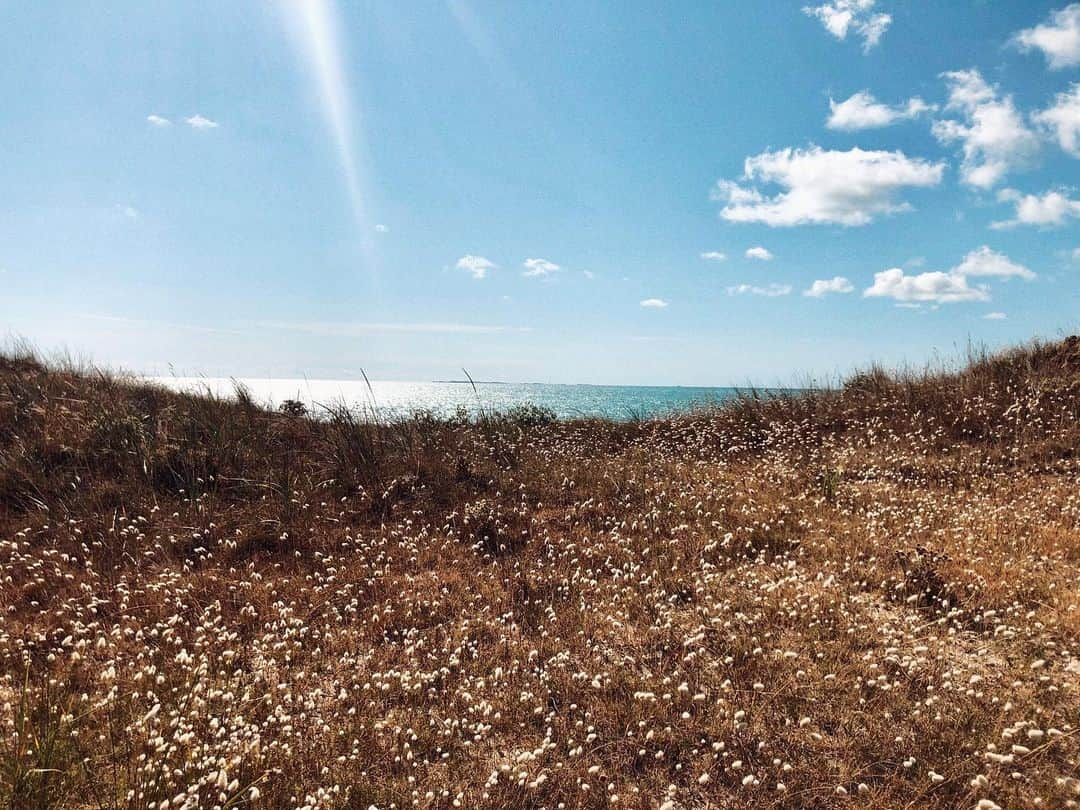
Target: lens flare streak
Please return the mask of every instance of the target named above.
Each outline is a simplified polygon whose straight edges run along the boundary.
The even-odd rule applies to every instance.
[[[285,0],[281,5],[291,38],[315,84],[325,123],[333,140],[355,221],[365,242],[371,229],[367,212],[368,198],[362,160],[357,157],[364,154],[362,134],[351,103],[340,43],[341,25],[332,0]]]

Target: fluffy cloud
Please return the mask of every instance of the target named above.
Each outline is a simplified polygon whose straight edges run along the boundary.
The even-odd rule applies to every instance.
[[[526,269],[523,275],[527,277],[542,277],[550,275],[560,270],[560,266],[547,260],[540,258],[529,258],[522,264]]]
[[[912,119],[925,112],[936,110],[935,106],[928,104],[919,97],[913,97],[903,104],[892,106],[878,102],[870,92],[865,90],[856,93],[847,99],[838,103],[830,98],[830,115],[826,123],[827,127],[834,130],[851,131],[885,127],[904,119]]]
[[[908,275],[900,268],[892,268],[875,274],[873,285],[864,291],[864,297],[888,297],[904,303],[920,302],[949,303],[963,301],[989,301],[989,293],[983,288],[970,288],[964,276],[938,271],[932,271],[914,275]]]
[[[456,263],[456,268],[467,271],[472,274],[474,279],[484,279],[489,270],[495,269],[497,265],[486,258],[482,256],[468,254],[460,258]]]
[[[1050,69],[1060,69],[1080,64],[1080,3],[1074,3],[1064,8],[1051,13],[1049,22],[1018,32],[1013,40],[1024,52],[1037,49],[1043,52]]]
[[[743,179],[746,183],[776,184],[784,190],[770,197],[754,186],[726,180],[718,181],[712,197],[725,203],[720,216],[731,222],[760,222],[774,227],[813,224],[866,225],[879,215],[909,210],[911,206],[895,200],[896,193],[904,187],[928,187],[941,183],[944,163],[931,163],[919,158],[908,158],[902,151],[828,150],[813,145],[807,149],[786,149],[764,153],[745,159]]]
[[[831,293],[844,294],[852,292],[855,288],[847,278],[840,276],[836,276],[831,279],[825,280],[815,280],[809,289],[805,290],[803,295],[809,297],[822,297]]]
[[[1033,120],[1051,134],[1063,150],[1076,157],[1080,157],[1080,83],[1074,83],[1068,92],[1057,93],[1053,106],[1032,115]]]
[[[700,253],[700,259],[720,262],[726,260],[727,256],[723,252],[715,251],[709,251]]]
[[[951,88],[947,109],[959,112],[965,117],[963,122],[950,119],[935,122],[932,133],[943,143],[960,142],[963,156],[961,175],[963,182],[978,188],[987,189],[997,184],[1008,172],[1029,162],[1039,148],[1038,137],[1028,128],[1010,96],[1000,97],[997,88],[986,83],[977,69],[941,74]]]
[[[792,287],[789,285],[773,283],[763,287],[743,283],[738,285],[727,287],[727,293],[729,296],[749,294],[771,297],[785,296],[792,292]]]
[[[966,277],[994,277],[1001,278],[1018,277],[1028,280],[1036,279],[1036,274],[1026,267],[1011,260],[1003,254],[996,252],[985,245],[968,253],[960,263],[950,272]]]
[[[999,278],[1020,277],[1032,281],[1036,276],[1031,270],[984,246],[968,253],[958,265],[947,272],[932,271],[911,275],[906,274],[902,268],[892,268],[875,274],[873,285],[863,292],[864,297],[887,297],[903,303],[932,303],[936,304],[990,300],[990,294],[986,285],[970,286],[967,280],[972,277],[994,277]]]
[[[763,261],[770,261],[774,259],[774,255],[769,250],[762,246],[755,246],[745,250],[745,257],[751,259]]]
[[[154,114],[147,115],[147,122],[156,127],[162,128],[171,126],[171,121],[167,118]]]
[[[665,300],[657,298],[648,298],[640,301],[640,306],[644,308],[651,308],[660,309],[668,307],[668,304]]]
[[[211,119],[207,118],[200,114],[196,114],[185,119],[185,122],[192,128],[201,130],[217,128],[219,124]]]
[[[997,194],[999,201],[1010,202],[1015,205],[1015,217],[1009,220],[994,222],[991,227],[997,229],[1009,228],[1021,225],[1031,225],[1043,227],[1063,226],[1069,218],[1080,218],[1080,200],[1071,199],[1061,191],[1050,191],[1040,196],[1030,194],[1024,195],[1014,189],[1005,189]]]
[[[832,0],[817,6],[807,6],[802,9],[804,13],[818,19],[829,33],[838,39],[844,40],[850,31],[862,38],[864,53],[877,44],[892,20],[889,14],[872,12],[876,0]]]

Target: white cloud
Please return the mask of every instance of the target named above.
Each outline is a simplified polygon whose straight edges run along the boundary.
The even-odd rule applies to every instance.
[[[959,142],[962,146],[963,158],[960,175],[965,183],[983,189],[992,188],[1009,172],[1028,163],[1039,149],[1038,137],[1026,124],[1014,104],[1011,96],[1000,97],[997,88],[986,83],[977,69],[942,73],[951,90],[947,109],[961,112],[966,122],[949,119],[937,121],[933,126],[933,134],[943,143]]]
[[[775,227],[815,224],[866,225],[879,215],[910,210],[910,205],[895,200],[896,193],[904,187],[927,187],[937,185],[942,179],[944,164],[908,157],[901,151],[868,151],[857,148],[841,151],[812,146],[806,149],[785,149],[749,157],[745,161],[743,179],[748,185],[722,179],[717,184],[712,197],[725,203],[720,216],[731,222],[759,222]],[[779,185],[784,190],[770,197],[754,186],[754,182]]]
[[[863,297],[887,297],[905,303],[931,302],[936,304],[990,300],[990,294],[986,285],[970,286],[967,280],[972,277],[991,277],[1000,278],[1019,277],[1029,280],[1036,278],[1035,274],[1027,268],[992,250],[986,245],[968,253],[958,265],[947,272],[932,271],[911,275],[906,274],[902,268],[892,268],[875,274],[873,285],[864,291]]]
[[[560,266],[547,260],[540,258],[529,258],[522,264],[526,269],[523,275],[527,277],[542,277],[550,275],[560,270]]]
[[[729,296],[749,294],[771,297],[785,296],[791,293],[792,289],[791,285],[773,283],[763,287],[743,283],[738,285],[727,287],[727,293]]]
[[[207,118],[200,114],[196,114],[185,119],[186,123],[193,128],[198,130],[218,128],[219,124],[211,119]]]
[[[908,275],[900,268],[892,268],[875,274],[873,285],[864,291],[864,297],[888,297],[905,303],[920,302],[949,303],[963,301],[989,301],[989,294],[985,289],[969,287],[964,276],[938,271],[932,271],[914,275]]]
[[[1060,69],[1080,64],[1080,3],[1073,3],[1066,7],[1052,12],[1050,16],[1050,21],[1019,32],[1014,36],[1014,42],[1025,52],[1035,49],[1042,51],[1050,69]]]
[[[591,280],[595,278],[594,272],[589,270],[582,271],[585,278]]]
[[[324,336],[353,337],[376,333],[460,334],[478,334],[521,333],[533,331],[531,327],[436,322],[414,323],[346,322],[296,322],[260,321],[253,324],[258,328],[300,332]]]
[[[774,255],[769,250],[762,246],[755,246],[745,250],[745,257],[751,259],[766,261],[770,261],[774,259]]]
[[[171,126],[171,121],[167,118],[154,114],[149,114],[146,119],[150,124],[156,127],[162,128]]]
[[[374,230],[379,233],[388,233],[390,229],[387,225],[379,223],[374,226]]]
[[[1075,157],[1080,157],[1080,83],[1073,83],[1069,91],[1058,93],[1055,97],[1055,103],[1046,109],[1035,113],[1031,118],[1046,130],[1055,138],[1062,149]]]
[[[644,308],[654,308],[658,309],[667,308],[668,304],[665,300],[657,298],[648,298],[640,301],[640,306]]]
[[[152,319],[143,319],[84,313],[73,313],[78,318],[103,322],[124,328],[148,328],[158,332],[165,330],[211,334],[242,335],[246,333],[238,329],[222,328]]]
[[[992,311],[982,316],[983,319],[988,320],[1003,320],[1007,319],[1006,313],[998,311]]]
[[[960,263],[950,272],[966,277],[995,277],[1000,278],[1019,277],[1029,281],[1037,278],[1036,274],[1026,267],[1011,260],[1003,254],[996,252],[985,245],[977,249],[969,252]]]
[[[727,256],[723,252],[715,251],[709,251],[700,253],[700,259],[721,262],[726,260]]]
[[[1050,191],[1040,196],[1031,194],[1024,195],[1014,189],[1004,189],[997,194],[998,201],[1011,202],[1015,205],[1015,217],[1010,220],[994,222],[991,227],[997,229],[1011,228],[1020,225],[1031,225],[1043,227],[1062,226],[1071,217],[1080,218],[1080,200],[1070,199],[1063,191]]]
[[[456,268],[468,271],[477,280],[485,278],[489,270],[495,269],[497,265],[486,258],[482,256],[467,254],[459,259],[456,263]]]
[[[815,280],[809,289],[805,290],[803,295],[809,297],[823,297],[830,293],[844,294],[852,292],[855,288],[847,278],[840,276],[836,276],[828,280]]]
[[[937,109],[934,105],[930,105],[918,97],[913,97],[905,103],[893,106],[878,102],[870,92],[865,90],[856,93],[847,99],[839,103],[830,98],[829,104],[831,113],[826,123],[827,127],[834,130],[851,131],[885,127],[904,119],[912,119],[923,113]]]
[[[864,52],[869,51],[879,40],[892,21],[891,15],[884,13],[874,13],[875,0],[832,0],[818,6],[807,6],[802,9],[804,13],[818,19],[829,33],[838,39],[844,40],[850,31],[862,38]]]
[[[139,218],[139,211],[134,207],[127,205],[117,205],[117,210],[127,218],[133,220]]]

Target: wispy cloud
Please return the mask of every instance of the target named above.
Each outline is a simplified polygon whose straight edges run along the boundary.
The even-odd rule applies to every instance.
[[[185,119],[185,122],[191,127],[195,129],[202,130],[214,129],[219,127],[218,123],[198,113]]]
[[[833,0],[817,6],[807,6],[802,9],[804,13],[819,20],[827,31],[837,39],[844,40],[850,31],[862,38],[864,52],[868,51],[876,45],[893,20],[888,13],[874,13],[875,0]]]
[[[111,325],[118,328],[133,329],[141,329],[155,332],[159,332],[164,330],[195,333],[212,334],[243,335],[243,331],[239,329],[174,322],[154,319],[144,319],[86,313],[76,313],[76,317]]]
[[[659,298],[648,298],[640,301],[640,306],[644,308],[660,309],[668,307],[668,302]]]
[[[724,261],[728,258],[725,253],[718,251],[709,251],[700,253],[700,258],[704,260],[720,262]]]
[[[789,295],[793,289],[791,285],[775,283],[772,283],[766,286],[758,286],[745,283],[727,287],[727,294],[730,296],[749,294],[770,297],[777,297]]]
[[[379,233],[388,233],[390,229],[387,225],[379,223],[374,226],[374,230]]]
[[[143,319],[82,313],[76,317],[129,329],[165,330],[211,334],[249,335],[252,329],[303,333],[320,336],[335,337],[353,337],[381,333],[424,334],[500,334],[533,332],[533,327],[445,322],[395,323],[391,322],[315,321],[253,321],[226,327],[196,325],[151,319]]]
[[[845,294],[850,293],[854,290],[854,286],[847,278],[840,276],[836,276],[831,279],[821,280],[816,280],[812,283],[811,287],[804,291],[803,296],[819,298],[829,294]]]
[[[129,205],[118,205],[116,207],[117,211],[125,217],[129,219],[134,220],[139,217],[139,211],[135,208]]]
[[[763,246],[755,246],[745,250],[745,257],[751,259],[763,261],[772,261],[775,255]]]
[[[557,272],[561,269],[560,265],[542,258],[527,258],[522,265],[526,268],[523,274],[526,277],[542,277],[549,276]]]
[[[171,126],[171,121],[167,118],[155,114],[151,114],[146,117],[147,122],[156,127],[163,128]]]
[[[1003,320],[1007,319],[1006,313],[999,311],[992,311],[982,316],[983,319],[988,320]]]
[[[910,205],[895,200],[897,193],[905,187],[930,187],[940,184],[945,165],[907,156],[901,151],[868,151],[857,148],[841,151],[812,146],[806,149],[786,149],[763,153],[746,159],[741,183],[722,179],[716,185],[712,198],[725,203],[720,213],[723,219],[733,222],[766,224],[773,227],[786,227],[810,224],[866,225],[880,215],[910,210]],[[769,196],[755,184],[775,184],[783,190]]]
[[[919,114],[937,109],[934,105],[928,104],[919,97],[914,97],[902,104],[892,106],[878,102],[870,92],[865,90],[856,93],[842,102],[836,102],[830,98],[830,115],[826,123],[827,128],[844,131],[855,131],[889,126],[899,121],[916,118]]]
[[[315,335],[342,337],[354,337],[376,333],[462,334],[479,334],[520,333],[533,331],[531,327],[522,327],[499,325],[469,324],[445,322],[405,323],[370,322],[300,322],[262,321],[254,324],[258,328],[308,333]]]
[[[471,254],[468,254],[458,259],[455,265],[457,269],[465,270],[471,274],[473,278],[479,280],[485,278],[487,274],[490,270],[494,269],[498,266],[485,257]]]
[[[1080,64],[1080,3],[1074,3],[1059,10],[1052,11],[1048,22],[1020,31],[1014,36],[1013,41],[1024,52],[1036,49],[1042,52],[1050,69],[1057,70]]]

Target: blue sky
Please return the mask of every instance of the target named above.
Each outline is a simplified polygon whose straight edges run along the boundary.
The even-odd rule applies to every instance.
[[[841,0],[649,3],[361,2],[191,2],[179,3],[9,3],[0,30],[0,331],[130,370],[233,375],[405,379],[455,378],[463,365],[477,378],[527,381],[682,384],[770,383],[839,374],[874,360],[891,364],[957,356],[970,341],[994,346],[1077,330],[1080,309],[1080,4],[1031,0]]]

